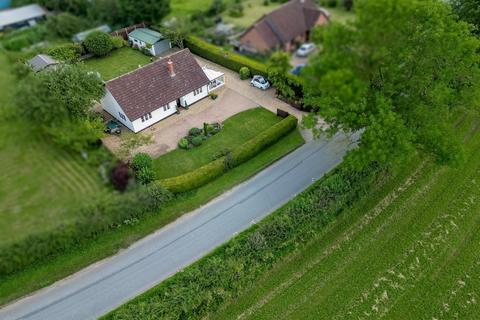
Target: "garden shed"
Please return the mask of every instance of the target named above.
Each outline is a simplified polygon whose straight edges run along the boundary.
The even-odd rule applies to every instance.
[[[171,42],[160,33],[156,31],[146,28],[137,28],[128,34],[128,39],[132,46],[142,49],[147,49],[152,56],[157,56],[171,49]]]

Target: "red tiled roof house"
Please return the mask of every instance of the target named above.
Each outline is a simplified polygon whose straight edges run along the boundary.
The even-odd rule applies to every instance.
[[[309,40],[310,32],[314,27],[325,24],[329,22],[329,13],[325,10],[317,6],[313,0],[291,0],[280,7],[274,10],[260,19],[240,36],[240,50],[256,53],[266,53],[271,51],[280,50],[290,51],[294,48],[296,43],[301,43]]]
[[[188,49],[185,49],[149,64],[131,72],[106,82],[106,94],[102,100],[103,109],[131,130],[136,133],[175,113],[178,107],[187,107],[206,96],[212,91],[223,85],[225,80],[223,73],[199,65]]]

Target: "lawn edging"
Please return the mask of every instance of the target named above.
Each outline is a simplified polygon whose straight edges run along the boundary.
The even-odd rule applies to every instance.
[[[101,319],[160,318],[180,318],[197,319],[202,318],[215,311],[223,303],[237,296],[246,287],[250,285],[262,274],[271,268],[275,262],[309,241],[321,229],[355,201],[359,200],[376,181],[383,169],[372,165],[359,172],[346,165],[342,164],[292,200],[259,223],[240,234],[208,255],[179,272],[148,291],[106,315]]]
[[[240,146],[225,156],[219,158],[197,169],[179,176],[159,180],[158,183],[174,193],[179,193],[192,190],[202,186],[220,176],[227,171],[249,160],[266,148],[279,140],[284,136],[294,130],[297,126],[298,121],[293,115],[289,116]]]

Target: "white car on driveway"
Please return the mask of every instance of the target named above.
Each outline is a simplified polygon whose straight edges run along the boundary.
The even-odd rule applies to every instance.
[[[300,57],[306,57],[312,53],[316,48],[315,44],[311,43],[303,43],[296,52],[296,55]]]
[[[251,85],[252,85],[257,88],[264,90],[267,90],[270,86],[270,85],[269,81],[264,78],[263,76],[259,75],[254,75],[251,81]]]

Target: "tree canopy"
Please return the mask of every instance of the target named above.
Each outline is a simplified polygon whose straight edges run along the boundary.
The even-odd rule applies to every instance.
[[[356,20],[347,25],[333,24],[316,32],[315,39],[322,42],[323,51],[311,59],[310,65],[305,70],[305,102],[317,110],[317,114],[325,119],[330,126],[326,131],[333,133],[341,129],[352,132],[361,130],[360,147],[349,155],[355,165],[361,166],[371,161],[387,163],[394,161],[418,147],[432,154],[441,162],[455,162],[461,155],[461,144],[457,139],[452,126],[453,120],[468,109],[478,108],[479,96],[479,41],[470,32],[470,27],[465,23],[457,21],[450,6],[437,0],[356,0]]]
[[[451,0],[452,5],[455,11],[461,19],[467,22],[472,24],[475,28],[474,32],[480,36],[480,0]]]
[[[117,0],[118,2],[120,18],[121,21],[126,24],[133,24],[143,22],[147,24],[158,24],[161,20],[164,17],[170,13],[170,0],[144,0],[140,1],[134,0]]]

